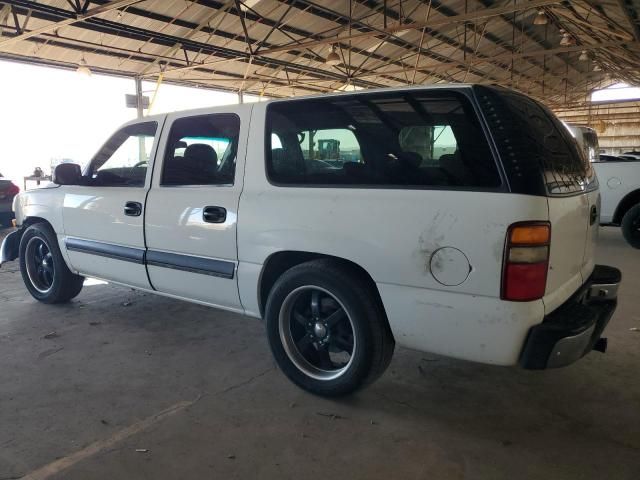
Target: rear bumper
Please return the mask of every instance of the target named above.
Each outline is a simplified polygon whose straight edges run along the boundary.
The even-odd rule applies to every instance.
[[[601,336],[617,305],[617,292],[621,279],[621,271],[612,267],[597,265],[586,283],[566,302],[546,317],[542,323],[531,328],[527,337],[520,359],[520,365],[527,369],[542,369],[566,366],[576,361],[596,347],[603,352],[606,345],[605,341]]]

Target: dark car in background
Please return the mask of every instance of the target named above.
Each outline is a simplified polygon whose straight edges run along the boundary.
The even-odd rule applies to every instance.
[[[632,161],[636,161],[639,159],[628,155],[618,155],[600,154],[599,158],[600,162],[617,162]]]
[[[13,199],[19,192],[21,189],[10,180],[3,177],[3,176],[0,172],[0,226],[10,226],[11,221],[14,217],[14,214],[12,210]]]

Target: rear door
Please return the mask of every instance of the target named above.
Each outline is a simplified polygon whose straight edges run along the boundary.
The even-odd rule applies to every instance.
[[[475,89],[491,130],[513,193],[542,196],[547,198],[551,228],[551,239],[546,291],[544,301],[547,312],[554,310],[575,292],[591,273],[594,265],[594,251],[598,225],[599,195],[597,181],[591,165],[582,154],[569,131],[546,107],[523,95],[502,88],[481,86]]]
[[[545,306],[549,312],[561,304],[581,286],[590,274],[593,267],[593,255],[592,236],[598,231],[589,227],[589,214],[591,206],[588,193],[562,197],[548,197],[549,217],[551,224],[551,240],[549,264],[545,301]]]
[[[552,237],[550,255],[550,265],[548,275],[546,306],[548,310],[554,309],[581,286],[589,277],[595,265],[595,248],[598,236],[600,197],[597,180],[591,163],[572,138],[565,135],[567,131],[561,123],[557,122],[555,126],[558,130],[557,136],[559,145],[552,152],[556,154],[545,157],[545,179],[548,192],[549,215],[552,226]]]
[[[160,149],[145,213],[145,228],[147,247],[147,269],[152,286],[160,292],[233,310],[241,310],[236,277],[237,254],[236,233],[239,197],[242,187],[247,130],[250,118],[251,105],[233,107],[233,113],[175,114],[168,116]]]
[[[143,226],[143,215],[146,196],[151,179],[151,161],[154,157],[163,117],[157,119],[129,124],[118,131],[110,138],[92,160],[86,172],[84,185],[60,187],[65,190],[63,208],[64,244],[72,267],[83,274],[142,288],[151,288],[148,280],[144,263],[145,248]]]

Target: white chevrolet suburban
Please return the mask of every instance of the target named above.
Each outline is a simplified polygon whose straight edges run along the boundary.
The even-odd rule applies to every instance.
[[[33,297],[45,303],[66,302],[78,294],[87,276],[264,319],[270,347],[281,370],[298,385],[320,395],[343,395],[375,380],[389,364],[395,344],[477,362],[537,369],[567,365],[594,349],[605,351],[604,329],[615,309],[620,271],[593,263],[598,226],[599,190],[593,171],[562,124],[545,107],[522,95],[498,87],[453,85],[327,95],[152,116],[126,124],[108,140],[84,169],[68,163],[56,167],[53,187],[21,193],[13,202],[18,228],[2,242],[1,263],[18,258],[25,285]]]

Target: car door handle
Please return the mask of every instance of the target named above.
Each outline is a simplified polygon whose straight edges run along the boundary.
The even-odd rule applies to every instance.
[[[225,208],[217,206],[205,206],[203,209],[203,220],[208,223],[224,223],[226,219],[227,212]]]
[[[142,204],[138,202],[129,201],[125,203],[124,211],[125,215],[130,216],[140,216],[142,212]]]

